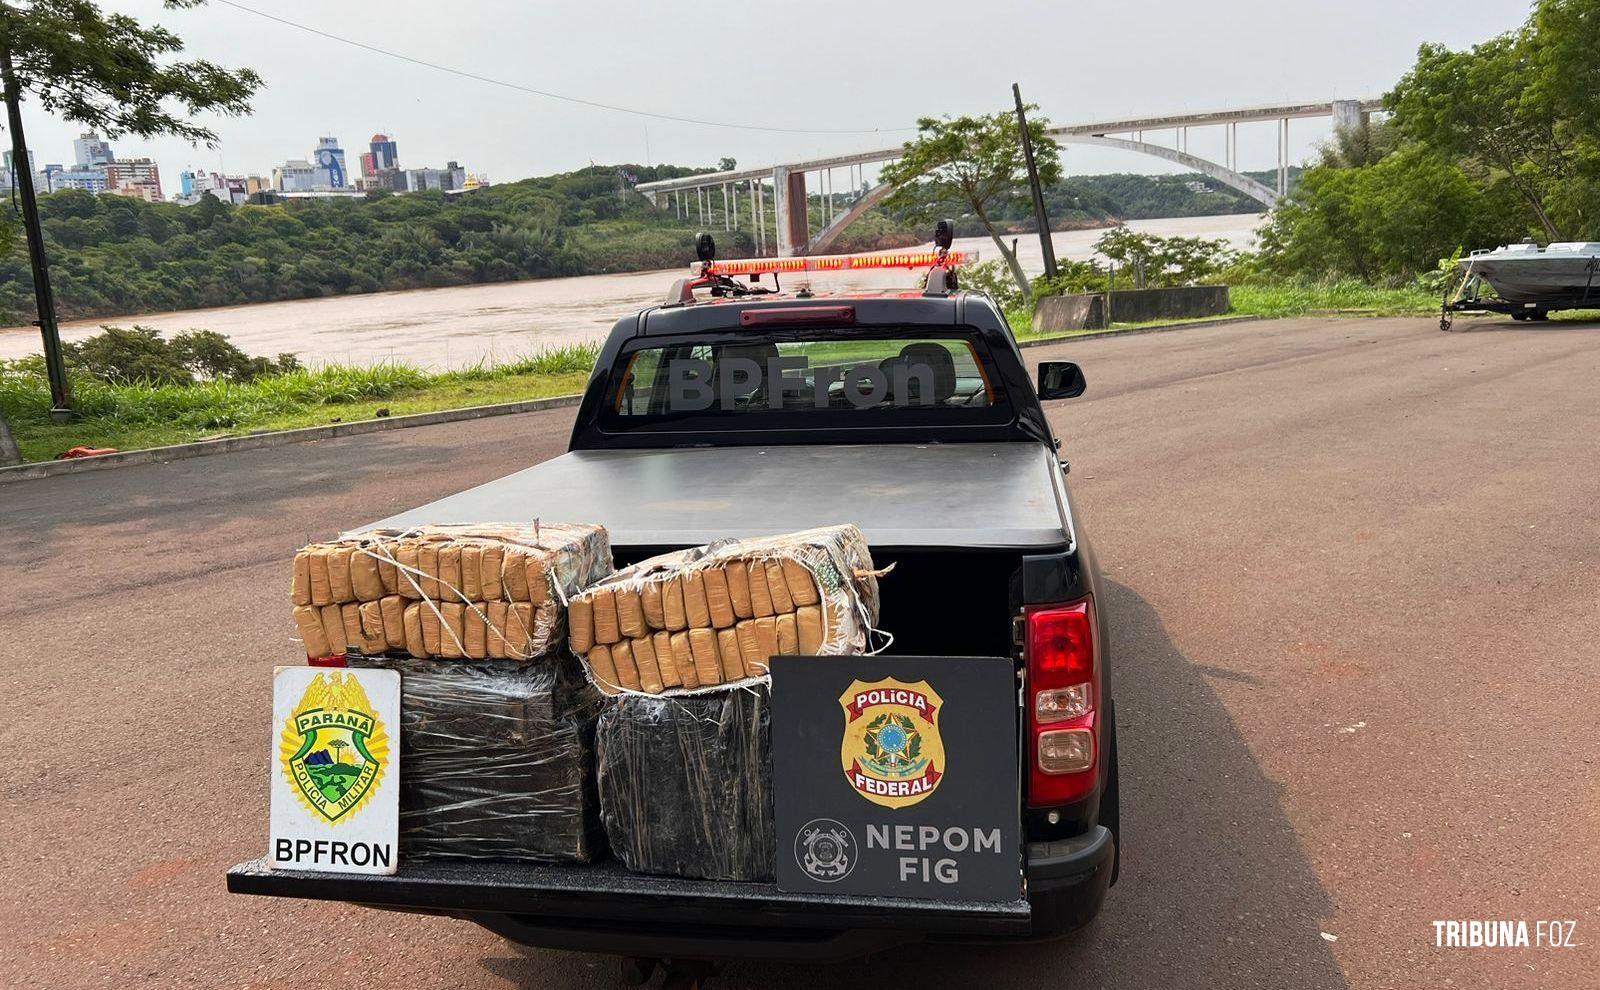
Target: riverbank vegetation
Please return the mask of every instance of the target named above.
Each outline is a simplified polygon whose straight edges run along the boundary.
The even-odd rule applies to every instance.
[[[598,347],[586,344],[549,349],[514,360],[437,373],[394,361],[365,366],[331,364],[305,369],[290,355],[279,356],[262,369],[263,359],[246,357],[214,371],[199,366],[152,359],[150,338],[161,339],[147,328],[109,330],[69,349],[69,375],[78,419],[61,426],[49,421],[50,394],[41,356],[0,363],[0,413],[9,423],[25,461],[48,460],[75,446],[134,449],[229,436],[581,393],[596,358]],[[167,345],[177,350],[177,337]]]
[[[1600,11],[1597,0],[1539,0],[1524,26],[1461,52],[1424,44],[1413,67],[1383,99],[1388,118],[1335,136],[1295,192],[1274,211],[1261,239],[1260,269],[1267,274],[1290,279],[1352,279],[1400,287],[1435,270],[1439,259],[1528,237],[1541,241],[1600,240]]]

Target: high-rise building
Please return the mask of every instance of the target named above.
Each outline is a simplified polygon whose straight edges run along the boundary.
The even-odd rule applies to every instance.
[[[102,166],[65,168],[62,164],[50,163],[39,171],[36,182],[36,191],[40,194],[47,194],[69,189],[75,189],[92,193],[103,193],[108,189],[106,169]]]
[[[140,190],[153,190],[153,201],[161,201],[162,195],[158,164],[149,158],[112,160],[104,165],[105,187],[107,191],[119,191],[128,186]],[[143,198],[150,199],[146,192],[135,192]]]
[[[75,162],[81,169],[110,163],[115,157],[110,144],[93,131],[82,133],[74,142]]]
[[[373,161],[374,173],[381,170],[398,168],[397,144],[385,134],[379,133],[373,135],[369,144],[370,151]]]
[[[361,177],[365,179],[370,179],[376,176],[377,172],[374,153],[368,152],[360,154]]]
[[[321,137],[312,154],[312,160],[318,169],[325,173],[325,181],[320,184],[321,188],[341,189],[349,185],[344,151],[339,145],[336,138],[329,136]]]
[[[272,187],[281,192],[294,192],[309,191],[319,188],[330,188],[327,184],[327,172],[305,160],[289,160],[284,165],[273,168]]]
[[[14,187],[13,151],[7,149],[0,158],[0,190],[8,191]],[[34,170],[34,161],[33,152],[29,150],[27,166],[30,173]]]

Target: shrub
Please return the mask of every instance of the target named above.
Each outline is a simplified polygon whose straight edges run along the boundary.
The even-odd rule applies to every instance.
[[[267,375],[279,374],[301,368],[295,354],[281,354],[275,359],[248,355],[223,335],[214,331],[188,331],[166,341],[154,328],[136,325],[130,328],[103,326],[100,333],[79,342],[64,345],[63,353],[69,367],[110,383],[122,384],[140,382],[158,386],[193,386],[197,375],[208,380],[246,382]]]

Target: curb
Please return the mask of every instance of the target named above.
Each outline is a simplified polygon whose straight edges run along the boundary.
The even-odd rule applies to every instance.
[[[32,463],[0,468],[0,484],[134,465],[183,459],[402,429],[574,406],[581,402],[581,394],[374,419],[281,431],[266,432],[82,458]]]
[[[1025,348],[1097,339],[1205,328],[1256,321],[1266,321],[1274,318],[1261,316],[1248,315],[1210,320],[1197,320],[1160,324],[1124,329],[1110,329],[1018,342],[1019,348]]]

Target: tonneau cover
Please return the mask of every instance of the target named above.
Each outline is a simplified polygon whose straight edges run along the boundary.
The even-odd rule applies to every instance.
[[[1074,543],[1055,455],[1042,443],[1016,442],[912,445],[819,445],[574,451],[496,481],[380,521],[378,527],[524,521],[535,518],[604,524],[616,547],[696,546],[725,537],[743,538],[842,523],[857,524],[874,547],[936,547],[1059,550]]]

